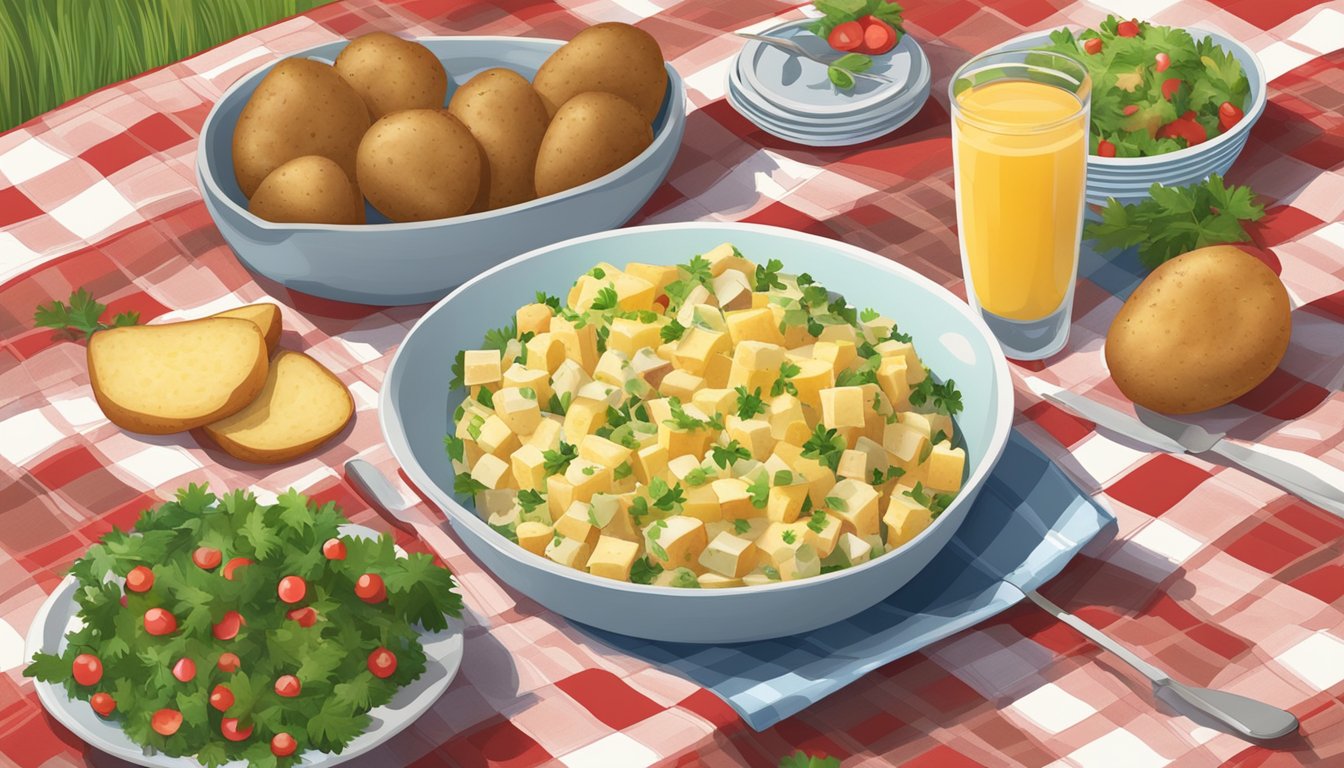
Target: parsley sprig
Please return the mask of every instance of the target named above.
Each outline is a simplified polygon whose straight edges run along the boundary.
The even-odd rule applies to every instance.
[[[926,368],[926,377],[910,391],[909,400],[912,405],[919,406],[931,404],[934,409],[949,416],[954,416],[963,409],[960,392],[956,389],[954,381],[950,379],[941,384],[935,383]]]
[[[561,440],[556,450],[548,450],[543,452],[544,470],[547,475],[559,474],[565,472],[573,460],[577,459],[578,455],[577,446]]]
[[[87,290],[80,288],[71,293],[67,304],[55,299],[48,305],[39,305],[34,312],[34,322],[36,327],[46,327],[64,331],[68,329],[72,331],[83,333],[86,339],[96,331],[110,328],[136,325],[139,321],[139,312],[129,311],[116,314],[110,324],[101,322],[101,318],[107,309],[106,305],[97,302]]]

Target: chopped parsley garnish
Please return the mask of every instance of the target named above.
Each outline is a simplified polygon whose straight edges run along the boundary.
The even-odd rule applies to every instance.
[[[803,445],[802,456],[812,458],[829,467],[832,471],[836,471],[841,457],[847,446],[845,439],[839,435],[836,429],[828,429],[822,424],[818,424],[813,433]]]
[[[840,497],[828,496],[824,500],[828,508],[840,512],[846,512],[848,509],[846,501]]]
[[[787,529],[782,532],[781,537],[784,542],[791,545],[795,543],[797,539],[795,532],[791,529]]]
[[[737,416],[744,420],[750,419],[755,416],[766,412],[766,407],[761,397],[762,391],[758,386],[749,394],[745,386],[738,385],[735,389],[737,396]]]
[[[667,524],[665,520],[657,520],[646,531],[646,537],[650,551],[661,560],[669,560],[669,555],[665,549],[658,541],[663,530],[667,528]]]
[[[865,308],[860,313],[860,320],[866,323],[877,319],[881,316],[879,312],[872,308]]]
[[[514,544],[518,544],[518,539],[516,531],[516,527],[513,523],[500,525],[488,523],[491,528],[498,533],[506,538]]]
[[[534,388],[530,387],[522,387],[518,390],[524,398],[532,400],[537,400],[537,394]]]
[[[602,526],[596,515],[595,509],[593,505],[589,504],[587,515],[587,520],[590,526],[597,528],[601,528]]]
[[[754,290],[758,292],[766,292],[773,288],[782,289],[786,287],[779,278],[779,274],[783,267],[782,262],[776,259],[770,259],[765,265],[756,265],[755,274],[755,283]]]
[[[632,565],[630,577],[631,582],[639,584],[650,585],[663,571],[662,566],[645,558],[639,558]]]
[[[619,297],[614,287],[610,285],[600,288],[591,305],[590,309],[594,311],[603,312],[615,309],[618,305]]]
[[[139,320],[139,313],[134,311],[120,313],[115,316],[110,324],[103,323],[100,319],[107,307],[93,299],[91,294],[82,287],[70,294],[68,305],[54,299],[50,305],[39,305],[34,312],[34,323],[36,327],[45,327],[61,330],[70,329],[84,333],[86,338],[90,337],[95,331],[110,328],[136,325]]]
[[[686,499],[680,484],[669,486],[667,482],[660,477],[654,477],[648,486],[648,492],[653,506],[658,509],[669,512],[678,506],[684,504]]]
[[[582,468],[581,471],[585,476],[592,476],[596,473],[597,467],[590,465]]]
[[[739,535],[746,533],[751,529],[751,524],[747,519],[733,519],[734,532]]]
[[[693,487],[697,487],[702,486],[708,482],[709,478],[708,472],[702,467],[696,467],[689,472],[684,479],[687,485]]]
[[[478,391],[476,399],[480,403],[488,408],[494,409],[493,394],[488,388],[482,386]]]
[[[600,267],[593,267],[587,274],[599,280],[604,279],[606,275],[605,270]]]
[[[473,496],[476,494],[487,490],[487,486],[472,477],[470,473],[466,472],[462,472],[457,474],[454,479],[454,492],[463,496]]]
[[[891,480],[897,479],[901,477],[905,474],[905,469],[894,466],[889,466],[885,472],[879,468],[874,468],[873,471],[871,485],[876,486],[880,486]]]
[[[554,313],[559,313],[562,306],[559,298],[545,293],[539,290],[535,295],[535,303],[547,305]]]
[[[817,509],[812,514],[807,523],[807,528],[815,533],[821,533],[826,527],[828,523],[828,512],[824,509]],[[828,504],[831,499],[828,498]]]
[[[509,325],[502,328],[487,330],[484,337],[483,345],[483,349],[490,349],[505,352],[508,342],[514,340],[517,336],[517,330],[516,321],[511,321]]]
[[[465,441],[452,434],[447,434],[444,438],[445,449],[450,459],[460,462],[464,460],[465,446]]]
[[[925,378],[910,391],[909,400],[912,405],[919,406],[931,404],[934,409],[949,416],[953,416],[963,409],[960,392],[955,388],[954,381],[950,379],[942,384],[935,383],[926,368]]]
[[[944,430],[940,429],[936,431],[931,439],[931,444],[936,445],[948,439],[947,433]]]
[[[530,514],[538,507],[546,503],[545,499],[541,493],[534,489],[527,489],[518,491],[517,500],[521,509],[524,514]]]
[[[710,448],[713,462],[722,469],[739,460],[751,458],[751,451],[734,439],[724,446],[715,445]]]
[[[673,318],[660,329],[660,338],[664,343],[668,343],[680,340],[687,329],[677,319]]]
[[[617,465],[613,471],[613,479],[618,481],[630,476],[633,474],[633,468],[629,461],[624,461]]]
[[[786,392],[792,395],[797,395],[798,391],[796,385],[790,380],[801,372],[801,367],[791,361],[785,360],[780,367],[779,376],[771,386],[771,397],[777,397]]]
[[[775,473],[773,481],[775,486],[789,485],[793,484],[794,476],[790,470],[780,470]]]
[[[479,440],[485,420],[481,415],[477,414],[472,417],[468,425],[467,431],[473,440]]]
[[[561,440],[557,449],[543,452],[544,470],[547,475],[563,473],[567,470],[571,462],[578,457],[578,450],[576,446]]]
[[[760,472],[755,479],[748,486],[747,490],[751,497],[751,502],[752,506],[759,509],[765,509],[768,505],[770,488],[768,476],[766,472]]]
[[[664,423],[675,428],[691,431],[706,428],[721,430],[725,428],[720,414],[716,414],[706,421],[693,417],[686,413],[680,399],[672,396],[668,401],[671,414],[671,418],[664,421]]]

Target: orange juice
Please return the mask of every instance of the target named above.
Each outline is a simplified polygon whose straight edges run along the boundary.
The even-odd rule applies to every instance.
[[[1076,270],[1085,181],[1088,113],[1076,95],[1062,88],[1039,82],[1009,79],[972,86],[957,94],[953,130],[960,239],[973,294],[983,310],[1011,320],[1035,322],[1059,310],[1069,295]]]

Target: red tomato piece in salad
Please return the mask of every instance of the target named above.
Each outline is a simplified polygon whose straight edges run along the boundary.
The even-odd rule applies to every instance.
[[[154,573],[147,567],[142,565],[134,567],[127,575],[125,581],[126,588],[131,592],[144,593],[148,591],[152,588],[154,581]]]
[[[1229,102],[1223,102],[1220,106],[1218,111],[1219,123],[1223,131],[1229,130],[1244,117],[1243,110]]]
[[[225,641],[233,639],[238,633],[241,627],[245,622],[241,615],[237,611],[231,610],[225,613],[219,622],[215,623],[212,628],[212,634],[218,640]]]
[[[222,560],[222,554],[220,550],[216,548],[207,546],[201,546],[195,550],[192,557],[193,561],[196,565],[204,570],[211,570],[219,566]]]
[[[111,715],[116,708],[116,700],[109,694],[101,691],[94,694],[90,700],[90,707],[99,715],[105,718]]]
[[[274,689],[277,695],[290,698],[298,696],[301,691],[302,686],[299,680],[295,675],[281,675],[275,682]]]
[[[243,557],[236,557],[229,560],[224,566],[221,572],[225,579],[229,580],[233,580],[238,569],[255,563],[251,559]]]
[[[162,608],[156,607],[148,610],[144,616],[144,626],[149,635],[162,636],[170,634],[177,630],[177,621],[173,614]]]
[[[76,656],[72,663],[72,674],[75,680],[79,685],[90,686],[97,684],[101,679],[103,674],[103,667],[99,658],[92,654],[83,653]]]
[[[397,666],[397,660],[395,654],[385,647],[378,647],[370,654],[367,662],[369,670],[377,677],[385,679],[394,674]]]
[[[174,735],[183,723],[183,716],[179,711],[167,708],[157,710],[151,717],[151,727],[157,733],[165,737]]]
[[[382,578],[377,574],[367,573],[360,576],[355,583],[355,592],[358,597],[368,603],[377,603],[386,600],[386,589]]]
[[[291,610],[286,613],[287,618],[294,621],[304,628],[311,627],[316,623],[317,617],[317,611],[309,605],[301,608]]]
[[[1083,50],[1090,55],[1095,55],[1101,52],[1103,45],[1102,40],[1098,37],[1096,38],[1091,38],[1083,41]]]
[[[1117,26],[1116,34],[1121,37],[1133,38],[1138,36],[1140,32],[1139,26],[1136,20],[1127,20],[1119,22]]]
[[[235,698],[231,690],[225,684],[219,684],[212,689],[209,699],[210,705],[218,711],[223,712],[229,709],[235,702]]]
[[[856,50],[867,55],[880,55],[891,51],[896,45],[899,39],[899,33],[888,23],[872,15],[861,17],[859,22],[863,30],[863,40]]]
[[[323,543],[322,549],[323,555],[329,560],[344,560],[347,556],[347,548],[345,543],[339,538],[332,538]]]
[[[221,722],[221,732],[226,739],[237,742],[245,740],[251,736],[254,726],[249,726],[244,729],[239,727],[239,723],[237,718],[223,718]]]
[[[306,595],[306,583],[303,578],[293,575],[282,577],[277,587],[277,593],[280,600],[288,604],[299,603]]]
[[[237,671],[241,666],[239,657],[235,654],[230,652],[226,652],[221,654],[217,662],[217,667],[222,671],[226,673],[231,673]]]
[[[177,680],[184,683],[193,680],[196,675],[196,666],[194,661],[186,656],[177,660],[172,669],[172,673]]]
[[[836,50],[845,52],[854,51],[864,42],[864,31],[862,25],[856,21],[849,21],[835,26],[827,38],[828,44]]]
[[[286,757],[292,755],[295,751],[297,747],[297,743],[293,736],[286,732],[281,732],[273,736],[270,745],[272,754],[278,757]]]

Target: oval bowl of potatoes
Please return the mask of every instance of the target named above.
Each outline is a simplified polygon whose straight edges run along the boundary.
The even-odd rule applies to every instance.
[[[682,140],[685,120],[685,85],[650,35],[624,23],[591,26],[569,41],[483,36],[400,38],[383,32],[309,48],[244,76],[224,93],[203,125],[196,163],[198,182],[210,215],[241,262],[252,271],[296,291],[336,300],[378,305],[406,305],[437,300],[473,276],[516,255],[555,241],[621,226],[642,207],[667,174]]]
[[[726,222],[638,226],[582,237],[524,254],[466,283],[423,315],[394,355],[380,392],[379,415],[386,442],[412,484],[441,509],[468,549],[502,582],[573,621],[630,636],[689,643],[729,643],[787,636],[840,621],[871,607],[914,578],[952,538],[1003,451],[1011,427],[1013,390],[1005,358],[987,328],[953,294],[904,266],[848,244],[780,228]]]

